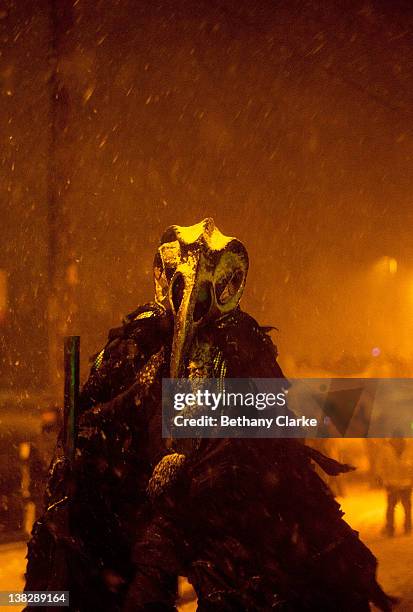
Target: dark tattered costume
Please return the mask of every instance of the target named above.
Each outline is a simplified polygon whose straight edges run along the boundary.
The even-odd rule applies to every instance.
[[[248,268],[247,252],[240,241],[222,235],[209,218],[194,226],[168,228],[155,257],[155,302],[142,306],[126,318],[123,326],[110,332],[107,345],[97,356],[81,395],[76,460],[71,467],[59,445],[51,470],[43,515],[34,526],[28,554],[26,590],[70,590],[72,610],[88,611],[174,611],[178,576],[186,576],[196,590],[200,611],[369,611],[371,601],[382,610],[391,610],[391,601],[376,583],[376,559],[344,520],[338,504],[314,468],[315,461],[330,475],[348,469],[294,439],[231,439],[163,440],[161,434],[162,378],[284,378],[268,331],[238,307]]]

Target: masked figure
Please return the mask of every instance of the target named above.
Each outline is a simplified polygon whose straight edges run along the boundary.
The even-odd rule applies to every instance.
[[[290,611],[369,610],[372,601],[382,610],[391,609],[391,599],[384,594],[375,579],[376,560],[343,519],[339,506],[328,488],[315,472],[315,462],[331,476],[351,469],[325,457],[297,440],[204,439],[195,441],[173,440],[170,454],[165,456],[156,467],[149,482],[148,490],[153,503],[152,515],[135,547],[136,573],[125,603],[125,610],[171,610],[162,587],[169,573],[187,576],[198,595],[198,610],[223,612],[279,610]],[[248,254],[240,241],[223,236],[210,218],[188,229],[174,226],[164,234],[155,260],[156,300],[172,313],[174,321],[170,377],[195,379],[284,378],[277,361],[277,351],[268,334],[269,328],[264,328],[238,307],[248,271]]]
[[[199,611],[308,610],[368,610],[370,600],[383,610],[390,610],[390,601],[375,581],[376,560],[343,519],[338,505],[312,466],[315,460],[329,475],[349,469],[294,440],[232,440],[164,441],[161,435],[161,378],[283,378],[269,333],[239,307],[248,269],[248,255],[241,241],[223,235],[209,218],[191,227],[172,226],[164,234],[154,260],[155,301],[139,308],[126,318],[123,326],[110,332],[107,345],[97,356],[81,395],[76,460],[70,467],[60,446],[55,457],[47,489],[44,514],[35,525],[29,548],[26,590],[71,590],[71,610],[174,611],[177,575],[187,576],[197,592]]]

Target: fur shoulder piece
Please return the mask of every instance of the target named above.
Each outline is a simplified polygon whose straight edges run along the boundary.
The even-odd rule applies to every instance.
[[[262,378],[285,378],[277,361],[278,352],[268,333],[272,328],[260,326],[253,317],[237,308],[234,312],[218,321],[217,326],[217,342],[223,353],[228,363],[227,376],[237,378],[241,377]]]

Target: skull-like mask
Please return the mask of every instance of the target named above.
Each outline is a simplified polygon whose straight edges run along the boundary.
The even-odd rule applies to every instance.
[[[248,257],[246,249],[240,241],[235,238],[224,236],[216,227],[212,218],[207,218],[197,224],[186,227],[174,225],[167,229],[163,235],[154,262],[155,292],[155,301],[164,308],[171,311],[174,318],[174,332],[171,358],[170,377],[175,378],[183,376],[185,371],[185,357],[197,332],[200,328],[225,315],[237,307],[245,284],[248,267]]]

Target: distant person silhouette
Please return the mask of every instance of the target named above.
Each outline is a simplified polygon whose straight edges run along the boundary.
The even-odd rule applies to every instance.
[[[31,499],[35,506],[35,513],[37,519],[43,511],[43,499],[48,476],[49,467],[55,450],[58,435],[62,425],[61,413],[58,407],[54,406],[48,406],[41,411],[41,419],[40,430],[32,441],[31,446],[29,460],[30,483],[29,487]]]
[[[402,504],[404,511],[404,531],[406,534],[410,533],[412,528],[411,511],[411,501],[413,481],[413,449],[411,440],[399,437],[383,440],[379,454],[377,465],[377,473],[380,478],[387,493],[387,498],[386,521],[383,531],[387,536],[392,537],[395,531],[394,522],[395,508],[398,502]]]

